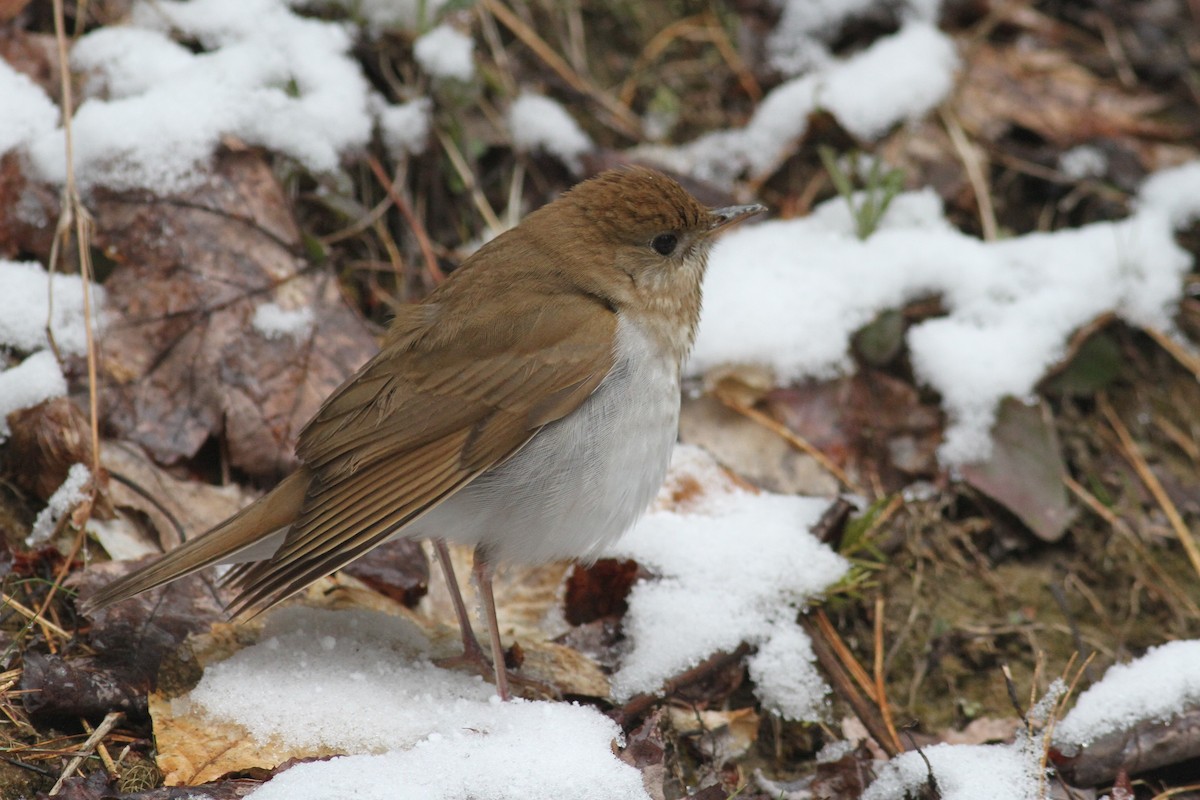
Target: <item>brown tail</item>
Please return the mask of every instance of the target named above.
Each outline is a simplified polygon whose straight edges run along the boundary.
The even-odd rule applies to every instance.
[[[79,605],[85,614],[221,562],[229,561],[232,556],[263,541],[279,530],[289,525],[299,516],[311,475],[302,467],[284,480],[273,490],[238,513],[201,535],[184,543],[158,560],[111,583]]]

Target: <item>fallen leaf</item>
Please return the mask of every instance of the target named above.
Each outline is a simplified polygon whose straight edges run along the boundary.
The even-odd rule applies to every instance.
[[[1014,125],[1033,131],[1051,143],[1064,147],[1102,137],[1125,135],[1176,138],[1187,134],[1180,127],[1154,121],[1152,115],[1166,107],[1167,99],[1155,94],[1118,89],[1070,59],[1070,55],[1061,48],[1038,49],[1036,42],[1024,40],[1020,44],[995,46],[984,42],[973,48],[959,81],[956,110],[966,128],[988,141],[998,141]]]
[[[1036,535],[1045,541],[1054,542],[1062,537],[1073,516],[1063,483],[1066,472],[1057,435],[1047,406],[1042,402],[1029,406],[1010,398],[1002,403],[992,434],[993,447],[991,457],[986,462],[963,465],[960,472],[964,480],[1012,512]]]
[[[376,348],[361,319],[345,304],[331,275],[309,272],[300,254],[300,238],[283,193],[262,156],[252,152],[222,152],[198,188],[163,198],[95,189],[96,244],[117,265],[105,284],[110,315],[103,342],[103,366],[108,380],[103,403],[109,425],[119,436],[144,446],[158,462],[169,464],[193,457],[208,438],[224,433],[231,464],[257,477],[275,477],[295,467],[293,449],[298,431],[324,401]],[[252,323],[257,308],[268,301],[299,316],[290,333],[276,335],[257,330]]]
[[[414,608],[428,592],[430,576],[430,563],[420,542],[402,538],[386,542],[353,561],[342,570],[358,579],[376,591],[409,608]]]

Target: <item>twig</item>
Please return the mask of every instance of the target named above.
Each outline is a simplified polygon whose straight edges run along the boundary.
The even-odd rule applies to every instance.
[[[426,270],[435,286],[445,280],[445,275],[438,264],[432,245],[427,233],[410,206],[398,190],[396,184],[399,179],[398,175],[395,179],[389,177],[378,159],[373,155],[367,157],[367,163],[382,188],[386,191],[392,202],[400,211],[411,229],[421,251],[426,264]]]
[[[620,104],[580,75],[523,21],[499,0],[483,0],[480,4],[527,46],[552,70],[575,90],[594,99],[611,115],[610,124],[621,133],[635,140],[640,140],[642,135],[639,122],[629,109]]]
[[[504,226],[479,187],[478,182],[458,147],[450,136],[444,132],[439,130],[437,135],[452,165],[467,188],[474,204],[491,230],[493,234],[499,234],[505,230]]]
[[[875,615],[873,637],[873,671],[875,700],[881,714],[882,721],[894,743],[899,747],[900,742],[888,700],[884,679],[884,659],[883,634],[885,611],[884,597],[880,594],[875,597],[874,611]]]
[[[1116,531],[1127,538],[1142,560],[1147,563],[1156,577],[1185,608],[1193,617],[1200,617],[1200,608],[1176,582],[1173,577],[1160,566],[1152,553],[1148,551],[1143,542],[1126,522],[1101,503],[1097,498],[1084,487],[1069,476],[1064,476],[1064,485],[1094,513],[1103,519]]]
[[[662,697],[666,697],[716,671],[727,665],[738,662],[750,652],[750,646],[743,643],[729,653],[719,652],[696,666],[664,682],[659,692],[652,694],[637,694],[622,706],[610,713],[618,723],[624,726],[629,721],[638,717]]]
[[[24,605],[7,593],[0,591],[0,603],[4,607],[10,607],[29,620],[45,628],[64,639],[71,639],[71,634],[48,619]]]
[[[702,30],[707,14],[702,13],[675,21],[658,31],[641,50],[617,94],[618,101],[627,107],[634,98],[639,77],[644,76],[647,66],[653,61],[676,39],[693,30]]]
[[[722,392],[715,392],[717,399],[732,410],[743,415],[775,433],[797,449],[813,458],[820,466],[836,478],[843,486],[856,494],[865,495],[862,489],[839,467],[817,448],[785,425],[766,414],[742,403]]]
[[[54,785],[49,792],[50,797],[56,795],[61,791],[63,783],[73,774],[86,758],[90,756],[98,744],[113,728],[123,715],[123,712],[109,712],[102,721],[77,751],[76,756],[71,759]]]
[[[736,76],[743,89],[756,104],[763,98],[763,91],[753,73],[730,40],[727,33],[716,14],[710,10],[707,14],[709,21],[710,38],[719,53]]]
[[[1175,505],[1141,453],[1128,430],[1115,412],[1105,395],[1101,394],[1098,398],[1098,406],[1117,435],[1120,441],[1124,455],[1166,515],[1196,574],[1200,577],[1200,550]]]
[[[823,639],[864,693],[870,696],[874,696],[874,688],[872,679],[850,651],[842,638],[837,632],[828,617],[822,609],[816,609],[811,615]]]
[[[1184,368],[1189,370],[1197,380],[1200,380],[1200,357],[1190,351],[1178,341],[1157,328],[1148,327],[1142,329],[1164,350],[1179,362]]]
[[[851,707],[871,736],[889,757],[894,757],[903,751],[902,745],[892,739],[892,734],[882,720],[877,710],[858,689],[841,659],[835,654],[833,645],[816,620],[816,615],[803,614],[799,621],[809,635],[812,642],[814,652],[835,690]],[[870,687],[868,679],[865,686]]]

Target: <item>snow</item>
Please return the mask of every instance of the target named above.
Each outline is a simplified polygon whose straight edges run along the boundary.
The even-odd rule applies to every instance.
[[[620,701],[638,693],[656,691],[666,679],[696,665],[719,650],[731,651],[744,641],[759,646],[762,653],[753,663],[764,702],[787,716],[800,719],[820,717],[827,686],[811,670],[812,655],[806,638],[794,621],[804,604],[840,579],[849,566],[847,562],[807,532],[829,505],[826,499],[751,493],[717,477],[715,462],[699,448],[679,446],[660,502],[671,496],[679,484],[706,487],[703,494],[678,511],[658,508],[647,515],[613,548],[612,557],[634,559],[657,576],[633,587],[622,629],[633,645],[613,679],[613,693]],[[797,673],[775,675],[776,668]]]
[[[0,371],[0,441],[5,440],[10,432],[7,419],[10,413],[37,405],[45,400],[66,395],[67,385],[60,367],[52,352],[40,351],[30,356],[19,364]]]
[[[1047,797],[1045,755],[1047,742],[1046,732],[1067,689],[1064,680],[1056,679],[1048,687],[1041,699],[1030,708],[1025,717],[1032,732],[1019,728],[1014,743],[999,745],[967,745],[939,744],[903,753],[890,761],[877,771],[877,778],[862,795],[862,800],[904,800],[916,796],[925,796],[931,769],[937,790],[931,794],[944,800],[1040,800]]]
[[[807,218],[763,223],[731,231],[714,247],[705,284],[705,302],[689,372],[695,376],[730,365],[762,365],[772,370],[779,385],[811,377],[824,378],[851,370],[851,336],[880,312],[924,296],[940,296],[947,314],[912,325],[906,339],[917,378],[940,393],[950,421],[940,455],[950,466],[988,457],[991,429],[999,402],[1005,397],[1029,398],[1046,370],[1059,359],[1072,332],[1108,311],[1136,325],[1172,330],[1171,317],[1192,259],[1174,240],[1173,226],[1200,213],[1200,169],[1191,164],[1148,180],[1137,212],[1127,219],[1049,233],[1038,233],[987,243],[957,231],[945,220],[937,196],[929,189],[897,195],[874,235],[860,241],[846,203],[839,197],[820,205]]]
[[[42,89],[26,76],[12,68],[4,59],[0,58],[0,95],[4,104],[4,113],[0,115],[0,154],[29,144],[50,135],[56,127],[59,119],[59,110]]]
[[[27,352],[48,348],[47,322],[53,334],[55,345],[62,354],[83,355],[86,351],[86,330],[83,323],[83,300],[82,283],[78,276],[57,274],[48,275],[44,268],[34,262],[13,262],[0,259],[0,345]],[[93,284],[91,291],[94,311],[99,314],[104,302],[104,291]]]
[[[274,303],[263,303],[256,308],[252,323],[253,327],[268,339],[277,339],[288,337],[298,340],[306,339],[312,333],[314,321],[313,310],[309,307],[287,310]]]
[[[850,133],[861,139],[870,140],[883,134],[898,121],[922,115],[936,106],[951,91],[958,60],[952,41],[932,24],[911,23],[892,36],[882,38],[863,53],[829,72],[815,94],[818,105],[832,113]]]
[[[93,478],[87,466],[80,463],[71,465],[64,481],[48,500],[47,505],[36,517],[30,533],[25,542],[28,547],[36,547],[49,541],[59,520],[86,499],[83,489]]]
[[[369,33],[377,38],[392,27],[413,30],[425,30],[449,0],[336,0],[336,5],[343,7],[365,22]],[[321,4],[317,1],[307,5],[319,8]]]
[[[303,764],[286,771],[254,793],[255,800],[327,798],[333,785],[341,797],[433,800],[472,797],[481,800],[515,800],[530,797],[570,797],[585,800],[646,800],[639,771],[615,758],[611,745],[621,737],[619,728],[599,711],[571,704],[521,701],[500,704],[491,687],[478,678],[440,669],[423,659],[427,641],[413,624],[375,612],[287,608],[268,617],[261,641],[208,668],[195,690],[174,702],[219,722],[241,725],[252,739],[354,754],[328,761]]]
[[[377,115],[383,143],[390,156],[396,160],[423,152],[428,142],[432,104],[426,97],[397,105],[385,105],[378,110]]]
[[[472,38],[448,25],[444,24],[436,27],[419,38],[414,44],[414,57],[424,71],[435,78],[450,79],[467,82],[474,78],[474,44]]]
[[[1099,177],[1103,176],[1108,167],[1108,158],[1099,148],[1089,145],[1079,145],[1061,154],[1059,158],[1059,169],[1069,178],[1076,180]]]
[[[67,384],[61,368],[49,345],[48,324],[59,352],[65,355],[83,355],[86,351],[86,332],[83,322],[83,300],[82,283],[78,276],[56,274],[51,277],[40,265],[30,262],[13,262],[0,259],[0,347],[30,355],[12,367],[0,367],[0,441],[8,435],[7,415],[18,410],[31,407],[45,400],[67,394]],[[103,290],[92,285],[93,309],[97,320],[102,322]]]
[[[549,98],[525,92],[513,102],[509,112],[508,122],[514,146],[517,150],[528,152],[544,151],[556,157],[577,174],[581,171],[580,157],[594,148],[593,143],[570,114],[560,104]]]
[[[779,20],[768,36],[766,42],[768,60],[772,67],[789,76],[828,63],[832,58],[827,46],[837,35],[845,22],[877,9],[881,4],[876,0],[785,0],[776,4],[782,7]],[[889,6],[899,6],[902,18],[936,23],[941,0],[908,0],[908,2],[891,2]]]
[[[1010,745],[959,745],[939,744],[904,753],[883,766],[875,780],[863,793],[862,800],[904,800],[917,795],[928,782],[931,765],[939,792],[935,795],[943,800],[1032,800],[1044,796],[1039,790],[1040,757],[1037,751],[1022,743]]]
[[[1167,216],[1173,228],[1180,229],[1200,218],[1200,161],[1194,161],[1174,168],[1163,170],[1150,176],[1143,185],[1139,193],[1139,207],[1143,210],[1156,209]]]
[[[140,188],[165,193],[186,188],[202,177],[213,151],[227,135],[292,157],[314,172],[336,171],[342,153],[366,145],[373,125],[368,109],[368,83],[348,52],[353,40],[346,26],[300,17],[280,0],[196,0],[189,2],[135,2],[127,25],[102,27],[80,38],[71,51],[72,67],[86,73],[85,96],[74,117],[75,166],[81,187]],[[65,179],[63,131],[47,128],[39,104],[23,94],[24,125],[39,132],[18,142],[38,177],[59,184]],[[197,40],[205,50],[196,54],[171,39],[171,35]],[[0,139],[0,152],[12,148],[13,135]]]
[[[809,114],[821,109],[831,112],[853,135],[871,140],[899,122],[924,115],[949,95],[959,61],[952,40],[932,25],[915,18],[892,35],[879,38],[865,50],[845,60],[837,61],[779,85],[764,97],[745,128],[712,132],[680,147],[646,146],[633,151],[642,158],[695,177],[730,187],[743,172],[759,178],[769,174],[807,130]]]
[[[1055,730],[1055,743],[1068,755],[1110,733],[1127,730],[1140,723],[1150,721],[1166,723],[1187,708],[1200,704],[1200,639],[1170,642],[1150,649],[1144,656],[1126,664],[1117,664],[1109,668],[1102,679],[1081,694],[1072,710],[1060,721]]]

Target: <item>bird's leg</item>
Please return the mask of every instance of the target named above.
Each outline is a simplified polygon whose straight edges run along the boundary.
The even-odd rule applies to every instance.
[[[487,559],[483,546],[477,546],[474,555],[473,570],[485,608],[489,630],[497,692],[502,700],[510,700],[507,671],[498,626],[492,582],[492,569]]]
[[[448,547],[444,539],[434,538],[433,543],[437,557],[442,566],[443,573],[451,598],[459,625],[463,646],[463,653],[460,659],[451,659],[450,663],[456,662],[474,665],[484,673],[490,668],[483,651],[473,630],[460,588],[457,581]]]

